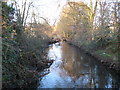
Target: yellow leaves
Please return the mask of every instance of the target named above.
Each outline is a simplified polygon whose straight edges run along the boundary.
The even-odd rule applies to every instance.
[[[68,17],[68,15],[66,14],[62,15],[65,17]]]
[[[6,26],[7,23],[5,21],[1,21],[3,22],[0,24],[2,24],[2,28],[7,28],[7,24]]]
[[[4,21],[3,20],[2,25],[5,25],[7,23]]]

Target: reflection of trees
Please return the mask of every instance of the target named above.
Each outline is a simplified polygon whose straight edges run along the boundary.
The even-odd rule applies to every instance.
[[[115,79],[114,81],[114,79],[111,75],[107,70],[108,69],[104,69],[106,68],[96,62],[91,58],[88,59],[91,59],[87,61],[89,61],[90,69],[91,67],[90,72],[90,80],[88,88],[89,87],[93,87],[102,88],[106,88],[104,87],[109,88],[110,87],[111,88],[115,87],[116,84],[118,87],[118,82],[117,84]]]
[[[90,72],[89,78],[89,82],[88,87],[92,87],[96,88],[100,87],[98,88],[104,88],[107,84],[107,78],[109,73],[105,70],[103,66],[99,65],[97,65],[99,64],[95,62],[93,58],[89,57],[88,59],[90,60],[88,60],[89,66],[89,74]]]
[[[80,52],[79,54],[76,48],[72,48],[72,47],[65,44],[64,43],[62,49],[63,53],[62,51],[63,58],[63,62],[62,67],[64,67],[64,68],[68,74],[70,76],[75,78],[79,78],[82,74],[82,77],[84,73],[88,73],[89,69],[89,68],[87,64],[89,63],[82,61],[81,57],[82,57],[80,54]]]
[[[113,79],[109,73],[105,68],[105,67],[102,66],[95,62],[94,59],[86,55],[82,52],[80,52],[77,48],[69,46],[70,45],[63,44],[62,51],[63,62],[61,66],[61,68],[64,68],[65,72],[72,78],[72,82],[75,83],[77,79],[78,81],[81,76],[83,78],[79,81],[82,81],[87,78],[88,79],[88,83],[86,80],[86,85],[85,85],[86,87],[103,88],[108,87],[108,85],[111,85],[111,88],[112,86],[113,88],[112,84],[113,85],[115,86],[116,85],[115,81],[116,82],[115,80],[111,80]],[[88,78],[84,76],[87,75],[88,75]]]

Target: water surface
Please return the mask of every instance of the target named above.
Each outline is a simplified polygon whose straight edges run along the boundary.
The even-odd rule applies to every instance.
[[[120,87],[120,80],[119,76],[112,74],[114,72],[109,72],[106,68],[95,61],[94,58],[91,57],[82,52],[79,48],[72,46],[66,43],[58,43],[50,45],[48,49],[47,48],[48,55],[48,59],[53,59],[55,60],[53,64],[52,64],[50,68],[43,72],[44,73],[48,72],[47,73],[39,82],[39,84],[40,84],[38,88],[116,88]]]

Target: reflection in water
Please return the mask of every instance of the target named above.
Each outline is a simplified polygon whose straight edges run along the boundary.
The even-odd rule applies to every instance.
[[[55,60],[53,64],[51,65],[50,69],[50,73],[49,73],[40,80],[40,86],[37,88],[113,88],[117,87],[117,89],[120,85],[120,81],[119,77],[115,77],[108,72],[105,68],[97,63],[94,59],[89,56],[88,56],[82,52],[77,48],[69,45],[65,43],[61,43],[61,45],[60,46],[57,42],[56,44],[51,45],[48,50],[48,57],[49,59],[53,59]]]

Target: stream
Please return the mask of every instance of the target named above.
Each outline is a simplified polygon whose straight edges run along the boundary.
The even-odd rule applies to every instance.
[[[48,54],[47,53],[47,58],[50,60],[54,59],[55,60],[52,65],[51,65],[49,69],[46,69],[41,73],[45,74],[41,79],[40,77],[38,89],[41,88],[120,88],[120,77],[115,74],[114,72],[109,70],[94,59],[93,57],[89,56],[82,51],[78,48],[74,46],[68,44],[64,42],[60,42],[62,43],[57,43],[49,45],[49,48],[45,50]]]

